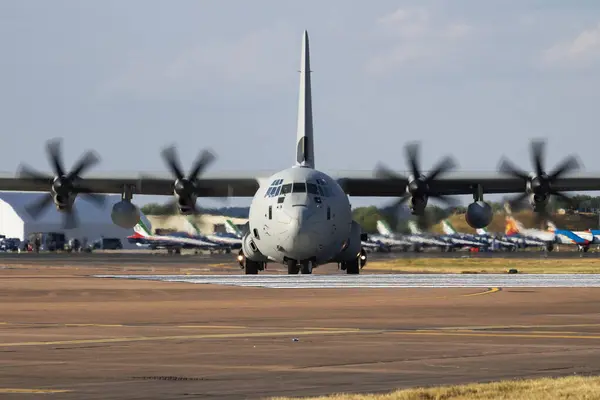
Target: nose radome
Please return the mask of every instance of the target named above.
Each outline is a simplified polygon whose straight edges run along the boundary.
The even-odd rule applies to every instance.
[[[301,225],[307,221],[310,217],[312,213],[308,207],[304,205],[296,205],[292,207],[292,214],[293,219],[297,220],[298,224]]]

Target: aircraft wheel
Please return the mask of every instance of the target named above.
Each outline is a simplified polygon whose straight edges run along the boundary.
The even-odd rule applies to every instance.
[[[298,264],[296,260],[288,259],[286,262],[288,269],[288,274],[298,274],[300,271],[300,267]]]
[[[312,274],[313,271],[313,267],[312,262],[308,261],[302,263],[301,272],[303,274]]]
[[[258,274],[259,266],[259,262],[257,262],[250,260],[246,259],[245,268],[245,274]]]
[[[349,274],[359,274],[360,272],[360,263],[358,259],[354,259],[354,260],[346,262],[346,273]]]

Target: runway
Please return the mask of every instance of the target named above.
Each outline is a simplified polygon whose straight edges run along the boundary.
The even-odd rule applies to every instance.
[[[108,264],[85,267],[80,266],[30,267],[0,270],[0,395],[24,396],[28,394],[55,393],[62,399],[165,398],[255,399],[281,395],[292,396],[324,395],[339,392],[379,392],[412,386],[462,383],[521,377],[600,373],[600,293],[597,275],[566,275],[542,277],[555,285],[589,286],[577,288],[510,287],[518,282],[531,286],[538,277],[530,275],[326,275],[298,276],[276,275],[232,275],[208,276],[178,275],[177,280],[216,283],[196,284],[139,279],[102,279],[89,275],[128,275],[127,269],[146,267]]]
[[[600,275],[595,274],[445,274],[374,274],[370,275],[239,275],[235,276],[229,275],[97,275],[98,278],[129,279],[200,284],[206,284],[285,289],[311,289],[358,288],[449,288],[453,287],[474,288],[505,287],[524,287],[537,288],[548,287],[595,288],[600,287]]]

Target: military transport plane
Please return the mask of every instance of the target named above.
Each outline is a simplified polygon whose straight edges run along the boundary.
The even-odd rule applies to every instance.
[[[304,31],[302,43],[295,165],[267,175],[252,173],[207,176],[203,173],[215,157],[207,150],[202,152],[186,176],[183,172],[174,145],[161,153],[172,176],[154,176],[144,173],[119,177],[115,175],[84,177],[88,169],[100,160],[89,150],[70,171],[64,170],[59,140],[48,141],[47,150],[53,171],[52,175],[43,174],[23,165],[14,177],[0,177],[0,191],[47,192],[25,208],[34,219],[47,207],[53,204],[64,213],[64,227],[68,229],[77,226],[76,198],[80,197],[101,205],[105,200],[101,193],[120,193],[123,200],[113,205],[111,217],[114,223],[131,230],[140,220],[139,208],[131,202],[134,195],[172,195],[181,214],[187,215],[199,212],[196,206],[197,197],[252,197],[249,219],[249,231],[245,234],[239,254],[246,274],[256,274],[265,268],[266,263],[284,263],[289,274],[310,273],[314,267],[333,261],[349,274],[358,274],[368,261],[360,242],[367,239],[358,223],[352,219],[349,196],[384,197],[399,197],[396,207],[408,203],[414,215],[421,219],[430,198],[447,200],[446,195],[473,195],[474,201],[467,209],[465,220],[475,229],[487,226],[492,218],[492,208],[483,198],[484,193],[522,193],[512,201],[518,203],[528,199],[536,212],[543,213],[550,195],[563,196],[559,191],[599,190],[600,175],[568,175],[579,166],[575,157],[566,158],[553,172],[546,173],[543,164],[543,142],[532,142],[534,172],[530,174],[519,169],[506,160],[499,167],[500,173],[479,174],[449,172],[457,165],[449,156],[424,174],[420,166],[417,144],[409,144],[406,148],[409,173],[397,174],[380,164],[373,173],[327,174],[316,169],[313,123],[309,42],[308,34]],[[361,137],[346,137],[347,141],[330,151],[343,157],[360,157]],[[255,151],[244,158],[244,171],[251,167],[252,158],[262,156]]]

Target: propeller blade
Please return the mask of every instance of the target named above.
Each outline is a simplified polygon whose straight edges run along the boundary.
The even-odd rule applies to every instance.
[[[439,175],[447,172],[452,169],[456,168],[456,163],[452,157],[448,156],[441,160],[425,180],[426,183],[429,183],[436,179]]]
[[[459,204],[458,200],[452,197],[445,195],[439,195],[435,194],[434,196],[433,194],[429,196],[431,197],[429,198],[433,198],[444,203],[448,206],[451,207],[455,207]]]
[[[49,193],[45,193],[47,194],[42,195],[39,199],[24,207],[26,211],[33,219],[37,219],[47,206],[48,207],[53,201],[53,196]]]
[[[516,177],[525,181],[529,179],[528,174],[519,168],[515,166],[512,162],[505,158],[503,158],[499,164],[498,168],[500,172],[509,175]]]
[[[512,198],[508,198],[508,203],[511,209],[520,209],[523,204],[524,200],[530,195],[528,193],[524,192]]]
[[[92,151],[87,151],[76,163],[71,172],[67,175],[67,179],[71,180],[72,179],[79,176],[86,170],[97,164],[100,160],[98,156]]]
[[[182,179],[185,177],[180,165],[175,146],[171,146],[166,148],[162,151],[162,155],[165,162],[173,174],[177,179]]]
[[[66,230],[75,228],[79,225],[79,220],[76,213],[75,206],[73,206],[73,208],[65,212],[64,218],[63,221],[63,229],[67,229]]]
[[[551,182],[555,180],[565,173],[579,169],[581,165],[577,158],[574,156],[569,156],[560,163],[549,176]]]
[[[39,172],[28,166],[28,165],[23,164],[19,166],[17,174],[18,177],[22,179],[28,179],[33,181],[39,184],[50,184],[53,178],[50,176]]]
[[[393,208],[396,209],[400,207],[406,202],[410,199],[411,196],[408,194],[403,194],[399,199],[395,201],[392,205]]]
[[[374,174],[377,179],[385,179],[395,181],[403,181],[405,184],[408,180],[408,178],[397,174],[386,166],[384,164],[378,163],[375,169],[375,174]]]
[[[47,142],[47,155],[56,175],[61,176],[65,176],[65,171],[62,160],[61,139],[54,139]]]
[[[544,174],[544,159],[545,151],[544,153],[545,145],[545,141],[541,140],[531,140],[531,156],[533,165],[535,169],[536,175],[540,176]]]
[[[196,180],[199,175],[205,170],[207,166],[211,164],[216,158],[214,154],[208,150],[204,150],[197,158],[191,171],[189,175],[189,180]]]
[[[410,166],[411,174],[416,178],[420,177],[419,160],[419,144],[415,142],[406,145],[405,148],[406,155]]]
[[[83,198],[99,207],[105,206],[104,205],[106,201],[106,197],[104,195],[95,193],[87,192],[83,192],[82,195]]]

